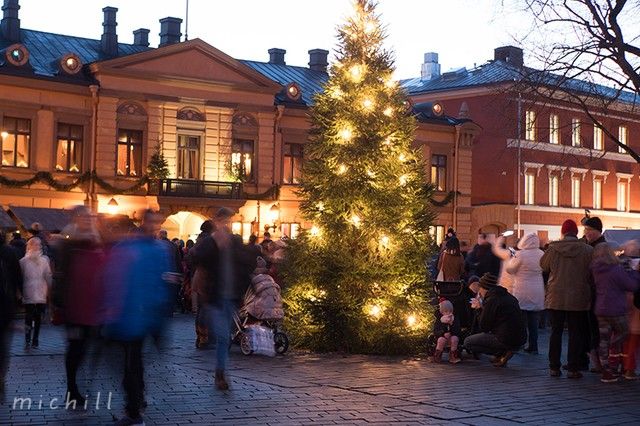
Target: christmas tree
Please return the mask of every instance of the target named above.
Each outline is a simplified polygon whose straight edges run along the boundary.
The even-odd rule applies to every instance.
[[[393,57],[382,46],[385,35],[375,11],[375,4],[369,0],[355,0],[354,13],[338,31],[339,43],[336,62],[331,66],[324,90],[316,96],[311,110],[312,138],[305,148],[305,161],[300,192],[302,214],[313,226],[291,243],[284,275],[288,287],[285,293],[289,329],[298,343],[313,350],[370,353],[405,353],[415,351],[424,340],[430,321],[426,264],[430,241],[428,229],[432,216],[429,206],[430,186],[425,183],[424,165],[419,154],[411,148],[416,122],[409,110],[405,95],[393,77]]]

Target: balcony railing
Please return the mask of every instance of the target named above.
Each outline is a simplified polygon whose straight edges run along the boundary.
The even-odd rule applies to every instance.
[[[190,197],[207,198],[236,199],[241,199],[243,195],[242,187],[241,183],[194,180],[178,179],[165,179],[160,181],[160,188],[159,195],[164,196]]]

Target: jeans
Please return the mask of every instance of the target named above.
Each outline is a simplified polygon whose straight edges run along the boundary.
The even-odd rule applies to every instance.
[[[584,348],[585,334],[588,330],[588,311],[577,311],[549,310],[551,321],[552,332],[550,337],[549,348],[549,367],[554,370],[559,370],[561,366],[562,338],[565,322],[568,324],[568,332],[569,336],[567,360],[568,370],[572,372],[579,371],[582,366],[580,365],[582,361]]]
[[[45,304],[25,304],[25,334],[26,342],[29,343],[33,340],[34,343],[37,343],[39,339],[39,335],[41,324],[43,314],[45,310]],[[31,334],[33,330],[33,338]]]
[[[226,370],[231,334],[232,317],[235,310],[235,301],[228,299],[222,299],[215,303],[206,305],[207,317],[210,322],[209,331],[213,330],[216,337],[216,370]]]
[[[493,355],[501,355],[508,351],[508,347],[499,341],[495,335],[488,333],[479,333],[470,336],[465,339],[464,344],[465,348],[475,353],[481,353]]]
[[[144,375],[142,359],[142,352],[143,340],[137,340],[124,343],[125,353],[124,387],[126,394],[126,411],[128,416],[135,419],[139,417],[141,405],[144,399]]]
[[[534,311],[522,310],[523,319],[527,327],[528,335],[528,351],[538,351],[538,335],[539,315],[539,311]]]
[[[78,370],[85,356],[92,328],[90,326],[78,325],[67,325],[66,329],[67,337],[67,349],[65,355],[65,364],[67,380],[67,390],[73,394],[77,394],[80,393],[78,389],[76,379]]]

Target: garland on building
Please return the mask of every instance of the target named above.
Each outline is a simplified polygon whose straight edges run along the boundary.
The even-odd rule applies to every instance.
[[[443,200],[439,201],[435,200],[436,199],[430,198],[430,200],[431,204],[437,207],[443,207],[451,203],[456,195],[461,195],[461,192],[457,191],[450,191],[445,197]]]
[[[286,285],[284,295],[289,327],[297,344],[316,350],[391,354],[421,351],[432,320],[425,260],[428,256],[431,239],[427,231],[434,217],[430,201],[433,187],[424,183],[426,179],[421,154],[412,149],[416,124],[415,118],[407,112],[406,95],[393,78],[393,54],[383,49],[384,31],[376,14],[374,0],[356,0],[354,14],[340,29],[336,63],[331,66],[324,91],[315,96],[311,110],[312,138],[304,148],[308,159],[304,164],[300,192],[302,214],[313,226],[289,243],[287,261],[281,266]]]
[[[136,192],[150,181],[149,176],[142,176],[135,184],[130,187],[124,188],[118,188],[112,185],[97,175],[97,173],[88,171],[80,175],[70,183],[62,183],[54,178],[50,172],[41,171],[36,173],[33,177],[26,179],[11,179],[0,175],[0,185],[5,187],[18,188],[27,187],[37,183],[45,183],[50,187],[58,191],[69,191],[81,185],[90,181],[92,177],[97,185],[108,192],[115,194],[122,194]]]

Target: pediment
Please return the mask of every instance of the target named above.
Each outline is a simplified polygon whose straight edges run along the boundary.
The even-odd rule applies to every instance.
[[[136,54],[96,63],[95,66],[97,71],[108,72],[112,70],[121,73],[128,73],[149,76],[157,76],[196,80],[245,86],[255,86],[265,89],[280,90],[280,85],[219,50],[199,39],[196,39],[171,45]]]

